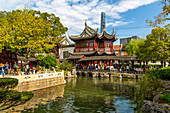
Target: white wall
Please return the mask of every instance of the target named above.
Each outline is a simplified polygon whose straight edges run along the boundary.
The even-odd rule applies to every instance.
[[[63,53],[64,51],[68,51],[72,53],[73,53],[75,47],[66,47],[64,48],[59,48],[59,58],[62,59],[63,59]]]

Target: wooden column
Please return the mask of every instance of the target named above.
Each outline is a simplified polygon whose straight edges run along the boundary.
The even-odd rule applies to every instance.
[[[118,60],[118,71],[120,71],[120,60]]]
[[[32,69],[32,63],[30,61],[30,69]]]
[[[134,71],[134,61],[132,59],[132,71]]]

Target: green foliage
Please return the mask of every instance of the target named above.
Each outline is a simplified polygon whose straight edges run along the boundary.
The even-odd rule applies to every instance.
[[[138,89],[135,93],[135,99],[137,104],[137,108],[136,106],[138,112],[140,112],[140,108],[142,107],[144,103],[143,102],[144,100],[148,100],[152,101],[153,97],[160,93],[162,90],[163,92],[163,84],[155,77],[153,77],[151,78],[146,75],[144,79],[142,80],[140,85]]]
[[[139,50],[141,45],[142,46],[144,43],[145,39],[138,38],[140,39],[131,40],[126,46],[126,50],[129,55],[137,55],[137,54]]]
[[[142,80],[140,85],[139,88],[135,94],[137,104],[137,108],[138,112],[140,112],[140,108],[142,107],[144,103],[142,102],[145,100],[151,100],[151,102],[154,96],[155,96],[164,90],[163,84],[164,85],[159,79],[168,80],[170,80],[170,67],[166,67],[164,68],[163,68],[155,70],[148,70],[146,74],[144,79]],[[161,98],[161,99],[167,101],[165,102],[170,102],[168,93],[164,93]]]
[[[31,92],[19,92],[15,90],[10,90],[7,88],[13,88],[18,84],[18,80],[13,78],[1,78],[0,81],[1,88],[0,91],[0,110],[4,110],[10,108],[10,107],[18,105],[24,103],[29,100],[33,97],[33,93]]]
[[[72,71],[73,67],[74,68],[72,63],[68,62],[69,61],[65,61],[60,64],[59,65],[60,69],[63,70],[68,71]]]
[[[147,35],[146,38],[147,38],[144,42],[144,44],[139,46],[139,51],[137,53],[137,57],[140,58],[141,61],[169,61],[170,59],[169,60],[170,48],[169,50],[170,45],[169,41],[170,37],[169,38],[170,30],[170,24],[169,24],[164,27],[165,28],[158,27],[152,30],[152,33]]]
[[[39,11],[29,10],[25,8],[22,10],[14,10],[11,12],[1,11],[0,14],[0,31],[1,29],[0,36],[0,52],[5,47],[9,50],[13,52],[19,53],[20,52],[25,53],[26,60],[26,64],[29,56],[35,52],[39,51],[43,52],[47,52],[53,48],[60,39],[57,38],[59,37],[67,31],[67,28],[63,26],[61,22],[60,23],[60,18],[55,16],[54,14],[42,13]]]
[[[36,58],[37,60],[42,61],[45,56],[41,54],[39,54]]]
[[[168,16],[170,12],[170,0],[160,0],[162,7],[162,11],[159,15],[154,17],[156,19],[154,21],[150,20],[151,21],[147,20],[146,19],[146,23],[149,23],[151,25],[149,26],[154,26],[154,27],[158,25],[159,24],[163,24],[165,21],[170,19],[169,17],[168,19]]]
[[[4,89],[13,88],[18,85],[18,79],[12,78],[0,78],[0,88],[6,88]]]
[[[169,104],[170,104],[170,92],[163,92],[165,93],[161,94],[160,99],[161,99]]]
[[[55,68],[56,73],[57,72],[61,72],[62,70],[58,68]]]
[[[147,71],[147,73],[149,77],[155,77],[159,79],[168,80],[170,80],[170,67],[163,67],[165,68],[161,68],[157,70],[151,70]]]
[[[34,93],[25,91],[21,93],[21,98],[19,99],[23,102],[30,100],[33,96],[33,94]]]
[[[47,68],[56,67],[57,63],[57,61],[55,57],[51,56],[47,56],[43,58],[42,61],[42,65],[46,67]]]

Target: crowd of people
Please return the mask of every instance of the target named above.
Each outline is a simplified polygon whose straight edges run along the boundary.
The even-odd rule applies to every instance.
[[[149,67],[147,63],[146,65],[141,67],[140,69],[139,66],[136,66],[132,67],[132,66],[127,64],[125,65],[119,65],[115,63],[116,64],[111,65],[111,66],[106,64],[102,65],[98,64],[89,64],[88,66],[84,65],[80,65],[78,64],[76,65],[76,69],[91,70],[118,70],[118,72],[128,72],[126,73],[133,72],[138,73],[145,72],[145,70],[152,69],[152,67]],[[161,66],[157,67],[160,68],[160,67]]]
[[[5,64],[1,63],[0,64],[0,76],[1,74],[3,78],[4,76],[10,74],[8,75],[14,74],[12,75],[17,75],[19,71],[20,72],[25,72],[25,74],[36,73],[39,71],[33,66],[33,68],[30,68],[29,64],[25,65],[25,67],[22,63],[20,67],[15,61],[13,65],[10,63],[6,62]]]

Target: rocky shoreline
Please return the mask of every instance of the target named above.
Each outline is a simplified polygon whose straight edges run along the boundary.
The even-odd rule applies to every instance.
[[[152,101],[148,100],[144,100],[144,102],[143,100],[144,104],[141,108],[141,112],[144,113],[170,113],[170,106],[169,104],[162,101],[160,97],[163,93],[164,92],[170,92],[170,81],[166,81],[160,80],[160,82],[164,83],[163,88],[166,89],[162,92],[161,92],[155,96],[153,97]]]

